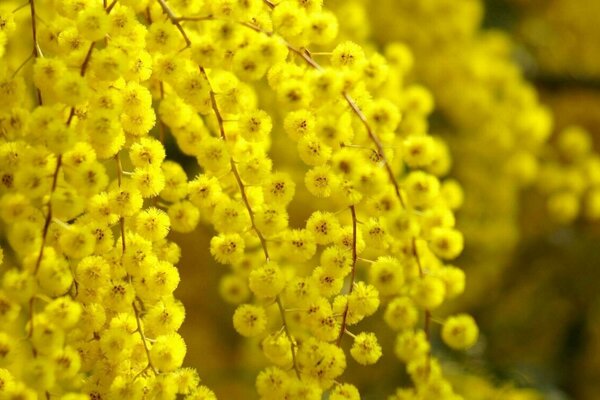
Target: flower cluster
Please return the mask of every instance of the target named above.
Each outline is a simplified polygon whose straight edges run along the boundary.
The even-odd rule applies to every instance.
[[[360,323],[381,309],[385,322],[397,335],[392,351],[405,365],[414,385],[398,391],[397,398],[458,399],[432,350],[431,339],[440,306],[464,292],[464,271],[451,264],[463,251],[463,235],[456,227],[455,211],[462,207],[463,193],[458,181],[446,178],[451,165],[450,150],[442,139],[429,133],[427,121],[435,106],[431,92],[407,79],[414,60],[408,46],[394,42],[379,51],[339,37],[341,21],[318,0],[265,0],[171,1],[29,0],[28,7],[0,9],[0,43],[15,34],[15,18],[22,18],[33,37],[29,58],[15,62],[6,55],[0,74],[0,206],[7,244],[6,271],[2,273],[0,347],[0,394],[10,399],[33,397],[90,398],[215,399],[215,394],[200,384],[196,371],[182,367],[187,347],[177,332],[185,317],[184,306],[172,295],[179,282],[179,247],[168,238],[169,231],[192,232],[200,222],[215,229],[209,252],[227,271],[219,284],[223,299],[236,305],[231,324],[240,335],[257,339],[268,365],[256,377],[256,389],[262,399],[360,399],[358,387],[340,381],[348,363],[375,365],[385,351],[376,332],[366,331]],[[472,317],[460,313],[442,321],[441,338],[451,349],[464,350],[476,344],[479,330]],[[164,141],[171,136],[182,153],[196,160],[201,173],[189,180],[186,170],[166,153]],[[288,214],[291,202],[306,200],[307,216],[299,223]],[[544,113],[540,111],[537,126],[532,143],[544,136]],[[352,339],[348,350],[343,339]]]
[[[180,254],[178,246],[167,238],[170,229],[189,232],[199,220],[198,210],[186,200],[187,184],[182,167],[166,159],[163,144],[149,134],[157,119],[153,106],[152,82],[155,78],[152,30],[138,21],[135,11],[124,2],[78,1],[29,1],[29,21],[23,7],[4,7],[0,13],[0,34],[11,39],[18,24],[33,32],[32,56],[15,69],[10,54],[5,53],[0,73],[0,128],[1,216],[6,242],[0,297],[0,397],[8,399],[56,398],[71,399],[175,398],[179,393],[189,399],[215,399],[213,392],[200,385],[196,370],[182,367],[187,347],[177,332],[186,315],[182,304],[172,295],[180,280],[177,264]]]

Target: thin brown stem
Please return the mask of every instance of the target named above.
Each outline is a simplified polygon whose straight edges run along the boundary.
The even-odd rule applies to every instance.
[[[124,173],[123,171],[122,164],[119,153],[115,154],[115,159],[117,167],[117,179],[119,188],[121,187]],[[120,229],[121,237],[122,253],[124,254],[126,250],[125,231],[125,220],[122,215],[119,220]]]
[[[270,260],[270,257],[266,240],[261,232],[256,225],[253,211],[247,196],[245,186],[240,176],[233,158],[230,158],[231,169],[239,188],[242,199],[249,214],[252,228],[255,232],[260,241],[267,264]],[[226,142],[227,138],[226,132],[224,126],[225,121],[220,111],[216,98],[216,94],[212,87],[211,83],[205,68],[199,65],[199,70],[206,80],[208,86],[210,91],[211,106],[217,120],[221,139]],[[279,296],[277,296],[276,300],[283,323],[285,332],[290,342],[293,361],[293,368],[298,378],[301,379],[301,377],[296,360],[295,342],[291,335],[286,319],[284,307]],[[191,45],[191,41],[180,23],[178,19],[163,0],[158,0],[168,17],[181,33],[188,47]]]
[[[117,169],[117,178],[118,186],[121,187],[122,183],[123,170],[121,160],[119,155],[118,152],[115,156],[115,158]]]
[[[268,252],[267,242],[262,233],[258,228],[255,222],[255,216],[246,193],[246,188],[237,169],[234,159],[230,158],[231,169],[239,188],[242,199],[249,214],[252,228],[255,232],[260,241],[267,262],[270,260],[269,251]],[[211,105],[218,123],[219,129],[222,140],[227,141],[226,133],[224,127],[224,120],[218,106],[216,99],[216,95],[211,85],[207,74],[204,68],[200,67],[201,72],[205,78],[210,88]]]
[[[255,223],[254,213],[247,196],[246,192],[246,188],[239,174],[234,160],[230,158],[231,169],[237,183],[244,203],[249,214],[252,228],[259,239],[267,264],[270,260],[267,242],[262,233]],[[224,126],[224,120],[218,106],[216,99],[216,95],[211,85],[207,74],[204,68],[200,67],[201,72],[205,78],[210,88],[211,105],[218,123],[219,129],[222,140],[227,141],[227,137]],[[293,368],[298,378],[301,379],[301,377],[296,360],[296,351],[294,339],[291,335],[286,321],[285,310],[279,296],[277,295],[276,300],[283,323],[285,332],[289,340],[292,354]]]
[[[297,365],[296,356],[296,344],[293,339],[290,333],[285,314],[285,310],[281,301],[280,296],[276,296],[276,302],[278,306],[282,320],[283,328],[290,342],[291,351],[292,355],[293,368],[295,372],[298,379],[301,379],[300,371]]]
[[[62,155],[58,155],[56,162],[56,166],[53,175],[51,188],[50,197],[47,203],[47,211],[46,216],[44,222],[42,233],[42,240],[40,248],[34,269],[34,275],[37,275],[43,256],[50,224],[52,220],[52,196],[56,190],[60,168],[62,163]]]
[[[85,76],[92,54],[93,50],[95,46],[95,42],[92,42],[87,52],[83,62],[80,68],[80,74],[82,77]],[[72,106],[70,110],[69,115],[67,121],[67,126],[70,126],[75,116],[75,106]]]
[[[191,46],[191,41],[188,36],[180,22],[180,20],[174,13],[166,3],[165,0],[157,0],[161,7],[163,11],[167,16],[172,23],[178,30],[180,32],[186,43],[186,48]]]
[[[351,96],[346,92],[343,93],[344,97],[349,105],[365,127],[370,139],[375,145],[382,160],[390,181],[394,187],[395,192],[403,208],[406,208],[406,206],[400,190],[398,182],[392,169],[385,153],[383,145],[380,139],[372,129],[365,115]]]
[[[83,62],[80,68],[80,74],[83,78],[86,72],[95,46],[95,42],[92,42],[87,52]]]
[[[164,144],[165,140],[165,131],[166,129],[165,124],[162,119],[163,118],[159,118],[159,136],[160,142]],[[160,81],[160,86],[159,84],[160,92],[160,96],[161,102],[164,98],[164,85],[163,81]]]
[[[35,295],[30,298],[28,303],[29,309],[29,327],[27,337],[29,339],[31,339],[33,335],[34,329],[34,313],[36,296]],[[38,353],[36,348],[34,344],[32,343],[31,342],[32,357],[37,358]]]
[[[34,58],[35,58],[35,55],[36,54],[32,53],[16,68],[11,77],[14,78],[27,63]]]
[[[147,340],[143,330],[140,312],[137,307],[134,300],[132,303],[132,309],[133,309],[136,322],[137,329],[136,330],[139,334],[142,341],[143,345],[147,358],[148,366],[156,375],[158,372],[152,363],[151,358],[150,351],[148,347]],[[117,166],[117,180],[119,188],[121,187],[123,179],[123,170],[121,160],[118,153],[115,155],[115,159]],[[122,257],[126,251],[125,230],[124,217],[120,218],[121,235],[122,249]],[[129,274],[127,277],[130,284],[132,284],[132,278]]]
[[[36,11],[35,4],[34,0],[29,0],[31,18],[33,45],[33,50],[35,57],[43,57],[43,54],[39,45],[37,34]]]
[[[16,13],[22,9],[23,9],[29,5],[29,1],[27,1],[25,2],[16,8],[12,10],[12,13]]]
[[[40,248],[33,273],[35,277],[39,270],[44,254],[44,250],[46,245],[49,228],[53,218],[52,205],[52,198],[57,188],[60,171],[62,164],[62,154],[58,154],[56,161],[56,165],[52,177],[52,182],[48,200],[46,205],[47,210],[42,231],[42,238]],[[34,0],[29,0],[32,22],[32,30],[34,45],[34,53],[35,57],[44,57],[37,41],[36,17]],[[93,41],[81,66],[80,71],[81,76],[85,75],[95,43]],[[30,326],[28,336],[31,337],[33,333],[33,329],[34,297],[29,302],[30,312]],[[72,107],[66,124],[69,128],[75,114],[75,107]],[[40,105],[42,104],[41,93],[38,89],[38,97]],[[34,357],[37,354],[34,348]],[[117,4],[115,0],[112,5]],[[107,9],[107,13],[111,11]]]
[[[355,206],[351,204],[350,208],[352,219],[352,235],[353,239],[352,246],[352,259],[350,284],[348,292],[346,299],[346,303],[342,317],[342,321],[341,325],[340,332],[337,339],[337,345],[339,346],[346,331],[347,323],[347,318],[349,310],[349,296],[352,294],[354,286],[356,272],[357,252],[356,244],[357,238],[357,222]]]
[[[210,15],[205,15],[207,16],[186,16],[178,17],[175,19],[179,22],[183,22],[188,21],[192,22],[203,21],[212,20],[214,16]]]
[[[417,244],[416,237],[413,237],[411,241],[413,255],[417,263],[420,278],[423,279],[424,275],[424,271],[421,260],[418,250]],[[427,340],[430,341],[430,326],[431,314],[430,310],[426,309],[424,313],[424,329],[426,336]]]
[[[105,5],[106,12],[109,13],[110,13],[115,6],[117,4],[118,0],[113,0],[113,1],[110,5],[109,4],[107,8]]]
[[[43,57],[43,54],[39,45],[37,34],[37,28],[36,13],[35,4],[34,0],[29,0],[32,33],[33,47],[33,54],[34,58]],[[43,101],[41,91],[39,88],[36,88],[36,93],[39,106],[42,105]],[[21,68],[22,67],[18,67],[17,71]]]
[[[258,228],[255,223],[254,213],[252,209],[246,193],[245,186],[240,176],[234,161],[231,157],[230,160],[231,168],[239,188],[242,198],[250,217],[252,229],[255,231],[261,243],[267,263],[270,259],[266,240]],[[227,141],[227,137],[224,126],[225,121],[221,113],[216,100],[216,94],[212,87],[207,73],[204,67],[199,66],[199,70],[205,79],[209,87],[210,92],[211,106],[217,120],[220,134],[223,141]],[[157,0],[160,4],[163,10],[173,24],[177,27],[187,44],[191,46],[191,42],[187,34],[179,22],[180,20],[163,0]]]
[[[133,308],[136,321],[137,331],[140,335],[146,355],[147,356],[148,366],[154,373],[156,375],[158,375],[158,371],[156,369],[153,365],[151,359],[150,350],[147,343],[147,339],[144,333],[142,325],[139,311],[136,305],[134,300],[132,303],[132,308]]]

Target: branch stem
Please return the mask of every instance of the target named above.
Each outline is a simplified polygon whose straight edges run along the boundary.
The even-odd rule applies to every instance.
[[[339,346],[345,333],[347,333],[347,318],[349,310],[349,296],[352,294],[354,286],[356,272],[357,252],[356,244],[357,236],[357,222],[355,206],[351,204],[350,208],[352,219],[352,235],[353,239],[352,244],[352,259],[350,284],[348,292],[346,299],[346,303],[342,317],[342,321],[341,325],[340,332],[337,339],[337,345]]]
[[[290,333],[285,314],[285,310],[281,301],[280,295],[276,297],[276,302],[278,306],[282,320],[284,330],[287,336],[290,341],[291,352],[292,354],[293,368],[295,372],[298,379],[301,379],[300,371],[297,365],[296,356],[296,345]]]

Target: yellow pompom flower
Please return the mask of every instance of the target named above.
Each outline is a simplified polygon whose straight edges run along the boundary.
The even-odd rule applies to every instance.
[[[67,68],[63,60],[57,57],[46,57],[44,58],[36,58],[33,68],[33,81],[36,87],[44,91],[54,90],[54,85],[58,78],[66,73]]]
[[[287,335],[280,333],[273,333],[269,335],[261,342],[262,350],[266,357],[275,364],[284,367],[292,362],[292,356],[290,344],[290,341]]]
[[[354,289],[348,297],[348,302],[349,308],[358,315],[369,316],[375,313],[380,304],[379,291],[372,285],[366,284],[363,282],[356,282],[354,288]]]
[[[104,159],[112,157],[120,150],[125,143],[125,136],[122,125],[112,112],[104,110],[93,110],[87,114],[87,118],[85,124],[89,142],[97,154],[99,159]]]
[[[263,266],[250,272],[249,279],[249,287],[256,296],[260,298],[271,297],[277,296],[284,288],[286,283],[284,274],[278,266],[273,262],[269,262]]]
[[[312,233],[305,229],[292,229],[285,232],[283,236],[284,241],[283,245],[286,250],[286,256],[293,261],[306,261],[313,257],[316,252],[316,242]]]
[[[407,165],[412,168],[422,168],[427,166],[434,160],[436,147],[433,139],[427,135],[411,135],[403,141],[403,158]]]
[[[478,328],[474,320],[470,315],[464,314],[460,314],[447,318],[442,328],[442,338],[446,344],[454,349],[466,349],[473,346],[476,342],[478,338],[479,332]]]
[[[264,205],[260,208],[254,210],[254,222],[263,235],[268,236],[272,236],[284,231],[288,226],[289,217],[284,206],[274,206]]]
[[[203,139],[202,143],[198,150],[197,156],[198,162],[205,170],[217,175],[222,174],[230,170],[230,156],[225,142],[219,138],[208,137]]]
[[[165,238],[169,231],[170,223],[168,215],[164,212],[154,207],[150,207],[139,213],[136,217],[136,224],[137,232],[143,237],[152,241],[157,241]]]
[[[240,335],[250,337],[259,335],[264,332],[267,322],[267,318],[265,310],[262,307],[248,304],[245,304],[238,307],[235,311],[233,317],[233,325],[235,329]]]
[[[194,230],[198,224],[200,216],[200,211],[190,201],[181,201],[170,205],[167,212],[173,230],[177,232],[190,232]]]
[[[571,191],[565,190],[552,194],[547,201],[546,207],[551,218],[557,222],[563,224],[573,222],[580,212],[580,203],[578,195]]]
[[[308,165],[313,166],[317,166],[325,164],[331,157],[332,149],[315,135],[303,135],[298,141],[298,152],[301,159]]]
[[[246,184],[255,185],[261,184],[268,178],[271,173],[272,165],[272,161],[263,155],[258,155],[238,163],[238,172],[241,178]]]
[[[324,165],[322,166],[318,166],[311,169],[306,173],[304,181],[307,189],[310,193],[316,197],[325,198],[329,197],[338,189],[340,182],[339,178],[329,166]]]
[[[308,22],[308,19],[306,15],[306,11],[293,2],[283,2],[276,6],[272,14],[273,26],[276,32],[287,39],[293,38],[303,33]]]
[[[78,302],[74,301],[67,297],[62,297],[54,300],[46,306],[44,311],[51,321],[62,329],[68,330],[76,326],[79,322],[82,311],[82,306]]]
[[[410,298],[402,296],[394,298],[387,306],[384,315],[385,322],[394,330],[402,330],[411,328],[415,326],[419,317],[418,311],[414,303]]]
[[[311,92],[309,87],[299,80],[291,79],[279,84],[276,91],[278,101],[282,103],[283,106],[294,110],[307,108],[313,99],[313,93]]]
[[[285,116],[284,123],[284,129],[289,137],[293,140],[297,141],[302,137],[315,131],[316,121],[315,114],[309,110],[305,109],[300,109],[289,113]]]
[[[242,137],[246,140],[252,142],[257,142],[264,141],[269,134],[271,133],[272,125],[271,117],[263,110],[254,110],[249,112],[248,112],[241,115],[238,121],[238,128]]]
[[[37,330],[33,328],[31,339],[32,344],[39,353],[46,355],[50,355],[60,350],[65,344],[65,330],[53,323],[45,313],[41,313],[34,315],[27,325],[33,324],[34,328],[37,327]]]
[[[272,174],[263,185],[263,195],[265,203],[273,203],[282,206],[284,206],[291,202],[295,193],[295,183],[288,174],[277,172]]]
[[[61,256],[57,255],[53,248],[48,247],[44,249],[44,255],[39,267],[37,274],[38,281],[41,288],[47,295],[52,296],[64,295],[69,289],[73,282],[73,277],[67,261]]]
[[[256,50],[253,45],[236,51],[233,57],[233,70],[240,79],[247,81],[255,81],[261,79],[267,71],[268,65],[261,59],[256,57]]]
[[[290,280],[286,286],[284,293],[286,302],[293,306],[302,307],[306,306],[315,300],[319,295],[318,287],[310,277],[295,277]]]
[[[48,391],[55,384],[56,376],[56,371],[49,359],[40,357],[32,360],[28,365],[28,366],[23,372],[23,382],[29,387],[39,391]]]
[[[17,352],[16,339],[4,332],[0,332],[0,365],[4,367],[5,366],[9,366],[17,356]]]
[[[7,295],[4,291],[0,291],[0,323],[7,325],[15,321],[19,315],[21,307],[16,301],[16,300],[9,297]]]
[[[247,280],[243,277],[237,274],[229,274],[222,277],[219,284],[219,293],[226,302],[233,304],[239,304],[247,300],[250,295],[250,289],[249,291]]]
[[[325,297],[331,297],[339,293],[343,287],[344,281],[342,278],[336,276],[330,271],[326,271],[321,267],[317,267],[313,270],[312,277],[317,283],[320,294]]]
[[[79,31],[84,39],[91,41],[97,41],[103,38],[108,33],[109,27],[109,19],[105,10],[101,7],[97,7],[91,6],[78,13],[76,22],[78,31]]]
[[[332,213],[327,212],[315,211],[309,218],[306,223],[306,229],[313,234],[316,242],[321,245],[326,245],[334,241],[335,238],[339,237],[341,229],[340,224],[336,216]]]
[[[420,330],[415,331],[407,330],[398,334],[396,338],[394,350],[397,357],[401,360],[407,362],[418,359],[426,355],[430,349],[430,345],[427,339],[424,331]]]
[[[55,92],[59,100],[64,103],[71,106],[75,106],[85,102],[89,94],[89,88],[84,78],[77,72],[66,71],[63,75],[57,77],[58,79],[54,85]]]
[[[175,202],[184,198],[187,194],[188,187],[187,176],[181,165],[172,161],[165,161],[161,166],[165,179],[165,186],[160,194],[161,198],[170,202]]]
[[[189,394],[185,397],[185,400],[217,400],[217,398],[214,392],[207,387],[205,386],[200,386],[194,390]]]
[[[6,34],[10,33],[16,29],[16,25],[14,17],[14,12],[8,7],[3,6],[0,10],[0,32],[6,33]]]
[[[142,168],[150,166],[160,166],[165,158],[165,150],[162,144],[156,139],[148,137],[145,137],[132,144],[129,152],[129,156],[133,165],[136,167]]]
[[[90,72],[99,79],[105,81],[112,81],[116,80],[120,77],[127,66],[127,61],[126,54],[121,49],[113,47],[108,47],[94,52],[90,61]]]
[[[412,297],[415,303],[424,309],[430,310],[438,307],[443,303],[446,294],[444,282],[440,279],[431,275],[427,275],[417,281],[413,288]]]
[[[131,180],[134,186],[141,194],[145,198],[158,196],[162,192],[165,187],[165,177],[162,169],[158,167],[154,167],[150,166],[145,168],[135,168],[131,176]]]
[[[213,216],[214,225],[217,230],[224,233],[239,232],[243,231],[250,226],[250,217],[244,204],[240,201],[232,200],[225,198],[216,205]]]
[[[143,199],[140,192],[134,186],[133,182],[129,180],[125,180],[121,186],[109,191],[108,195],[109,205],[113,212],[123,217],[129,217],[135,215],[141,208],[143,204]]]
[[[465,289],[465,280],[466,280],[464,271],[456,267],[452,266],[448,266],[441,269],[437,274],[444,283],[446,288],[446,298],[451,299],[456,297],[463,293]]]
[[[449,228],[440,227],[436,228],[433,228],[431,232],[431,237],[430,246],[434,253],[440,257],[446,259],[453,259],[459,256],[463,249],[464,245],[464,241],[462,233],[460,231]]]
[[[166,296],[148,310],[144,316],[143,319],[145,331],[148,336],[152,336],[165,335],[169,333],[177,331],[183,323],[185,316],[185,310],[183,304],[174,298]]]
[[[87,211],[91,218],[98,222],[107,226],[115,224],[118,221],[119,217],[114,211],[111,205],[109,198],[108,193],[102,192],[91,197],[88,203],[87,207]]]
[[[332,276],[343,278],[351,271],[352,265],[352,253],[346,248],[335,246],[330,246],[323,250],[320,257],[321,265],[325,272],[332,274]]]
[[[53,367],[54,365],[57,378],[61,380],[72,379],[76,376],[79,371],[81,366],[81,362],[79,354],[76,350],[69,346],[66,346],[65,348],[59,351],[52,356]]]
[[[104,331],[102,336],[99,341],[100,350],[105,353],[107,357],[113,358],[122,357],[128,357],[132,352],[134,337],[131,335],[124,329],[120,327],[110,327]]]
[[[364,50],[356,43],[350,41],[346,41],[337,45],[333,50],[330,61],[332,66],[337,67],[341,67],[354,68],[359,66],[366,61]]]
[[[150,349],[150,357],[155,367],[160,371],[174,371],[182,365],[186,352],[186,346],[182,337],[176,333],[172,333],[167,335],[158,336]]]
[[[335,14],[326,10],[325,10],[309,14],[310,24],[309,22],[310,32],[309,36],[311,42],[318,45],[326,45],[332,42],[338,34],[339,27],[338,24],[338,20]]]
[[[220,234],[212,238],[210,244],[210,251],[217,262],[224,264],[230,264],[240,259],[244,253],[245,243],[242,237],[236,233],[230,234]]]
[[[148,299],[159,298],[166,296],[171,295],[177,287],[180,281],[180,277],[178,269],[173,265],[166,261],[159,261],[148,275],[144,277],[149,293],[146,292]]]
[[[64,230],[60,237],[59,242],[62,252],[69,257],[77,259],[87,256],[93,253],[95,248],[95,239],[90,230],[84,228],[76,225],[70,225],[69,228]]]
[[[146,35],[146,46],[149,51],[153,52],[157,52],[165,54],[178,51],[184,46],[181,36],[173,24],[169,20],[157,21],[151,24]]]
[[[366,365],[370,365],[376,363],[382,355],[382,351],[380,346],[374,333],[361,332],[361,333],[355,336],[350,352],[352,356],[359,364]]]
[[[360,394],[358,390],[354,385],[347,383],[341,384],[336,384],[330,393],[329,400],[360,400]]]
[[[265,398],[272,398],[278,396],[284,396],[286,391],[290,384],[291,379],[286,372],[279,368],[275,367],[268,367],[259,373],[256,379],[256,387],[258,394]]]
[[[417,207],[421,207],[430,205],[435,200],[439,194],[440,186],[439,181],[432,175],[430,175],[422,171],[414,171],[408,174],[404,182],[404,186],[406,190],[409,201]]]
[[[397,259],[390,257],[380,257],[370,266],[369,273],[369,280],[378,290],[383,296],[387,296],[396,294],[399,292],[404,281],[403,270],[400,263]]]
[[[222,193],[222,190],[217,178],[201,174],[194,179],[188,182],[188,199],[196,206],[203,209],[209,208],[213,206]]]

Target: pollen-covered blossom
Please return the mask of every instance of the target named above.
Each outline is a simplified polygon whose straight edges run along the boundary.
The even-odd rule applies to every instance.
[[[464,235],[456,228],[454,212],[463,204],[460,183],[446,178],[452,158],[443,140],[428,133],[427,118],[434,108],[431,93],[410,80],[411,51],[401,42],[378,48],[338,35],[342,21],[319,0],[115,1],[30,0],[28,11],[0,12],[0,34],[14,41],[15,20],[32,28],[31,65],[17,69],[13,55],[3,55],[0,71],[0,215],[5,225],[6,242],[0,299],[0,367],[0,398],[93,398],[212,399],[216,397],[185,364],[186,344],[178,332],[185,318],[185,307],[173,296],[181,278],[177,264],[182,253],[170,233],[212,232],[208,250],[224,272],[218,289],[223,299],[237,307],[230,314],[234,330],[259,344],[267,366],[256,374],[256,389],[261,399],[360,399],[360,387],[341,381],[350,356],[360,365],[376,364],[384,353],[395,353],[405,365],[417,392],[443,386],[446,398],[456,398],[431,346],[432,312],[464,291],[464,275],[458,267],[445,264],[461,255]],[[478,330],[469,316],[449,317],[441,336],[452,348],[466,348],[475,342]],[[379,332],[362,332],[363,321],[378,319],[378,309],[397,337],[394,349],[384,348],[378,341]],[[575,157],[584,151],[574,138],[563,145]],[[300,218],[289,210],[300,201],[306,212]]]

